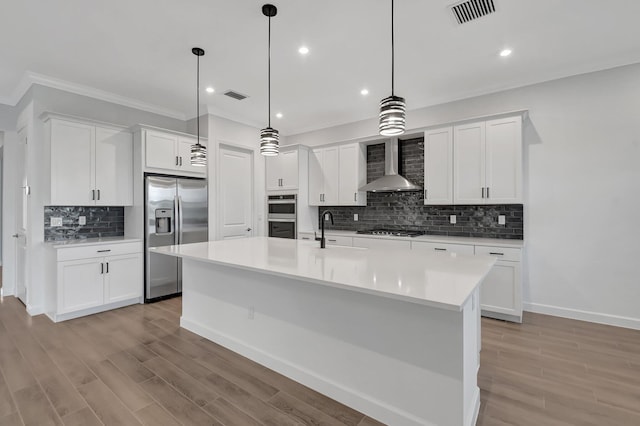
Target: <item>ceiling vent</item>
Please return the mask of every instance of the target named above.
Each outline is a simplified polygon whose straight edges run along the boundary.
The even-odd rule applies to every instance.
[[[468,0],[453,5],[451,8],[453,14],[458,24],[463,24],[495,12],[494,0]]]
[[[248,96],[242,94],[234,91],[233,90],[229,90],[223,93],[223,94],[234,99],[238,100],[242,100],[248,97]]]

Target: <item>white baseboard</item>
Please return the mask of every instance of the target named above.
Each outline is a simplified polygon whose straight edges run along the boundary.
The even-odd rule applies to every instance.
[[[26,308],[27,313],[31,316],[34,316],[39,315],[44,313],[44,309],[43,306],[41,306],[27,305]]]
[[[640,330],[640,318],[626,317],[587,311],[560,307],[556,306],[525,302],[523,305],[525,311],[584,321],[615,326],[632,329]]]

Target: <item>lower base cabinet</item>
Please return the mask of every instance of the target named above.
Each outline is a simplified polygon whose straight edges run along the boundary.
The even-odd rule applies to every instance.
[[[522,302],[522,284],[521,249],[513,248],[482,246],[475,246],[475,255],[488,255],[496,257],[498,260],[481,285],[480,300],[482,315],[485,316],[509,321],[522,322],[523,307]]]
[[[48,316],[56,322],[91,314],[102,311],[142,302],[143,279],[142,250],[141,242],[62,248],[56,250],[54,266],[57,271],[57,278],[49,298]]]

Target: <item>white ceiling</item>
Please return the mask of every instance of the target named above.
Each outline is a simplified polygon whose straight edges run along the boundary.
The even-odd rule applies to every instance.
[[[202,103],[209,112],[260,127],[267,126],[267,18],[261,14],[262,0],[112,0],[100,2],[81,0],[13,0],[3,2],[0,34],[0,98],[11,100],[22,77],[29,71],[108,92],[191,117],[195,116],[195,57],[190,48],[197,45],[207,51],[201,62]],[[396,94],[406,98],[409,110],[556,78],[632,63],[640,62],[640,0],[495,0],[497,13],[463,25],[456,25],[447,6],[454,2],[443,0],[397,0],[396,5]],[[377,116],[378,100],[390,94],[390,0],[277,0],[278,14],[272,21],[272,125],[286,135]],[[229,88],[250,96],[241,102],[220,94]],[[498,52],[506,46],[514,50],[509,58],[498,57]],[[311,49],[305,58],[296,51],[303,43]],[[208,84],[217,90],[212,96],[203,91]],[[366,97],[359,94],[365,86],[371,93]],[[285,115],[281,120],[274,117],[279,110]]]

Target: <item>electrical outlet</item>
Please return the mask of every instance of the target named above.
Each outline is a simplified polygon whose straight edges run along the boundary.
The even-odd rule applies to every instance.
[[[358,220],[358,215],[356,212],[354,215],[354,221],[358,221],[359,219]]]
[[[248,318],[251,320],[253,320],[255,316],[255,310],[254,306],[249,306],[248,313]]]
[[[456,224],[457,220],[456,219],[456,215],[450,215],[450,224]]]
[[[78,224],[81,225],[86,225],[86,216],[79,216],[78,219]]]
[[[506,216],[504,215],[498,215],[498,224],[501,225],[505,225],[506,223]]]
[[[51,227],[55,227],[62,226],[63,224],[62,217],[51,217],[50,220],[50,225]]]

